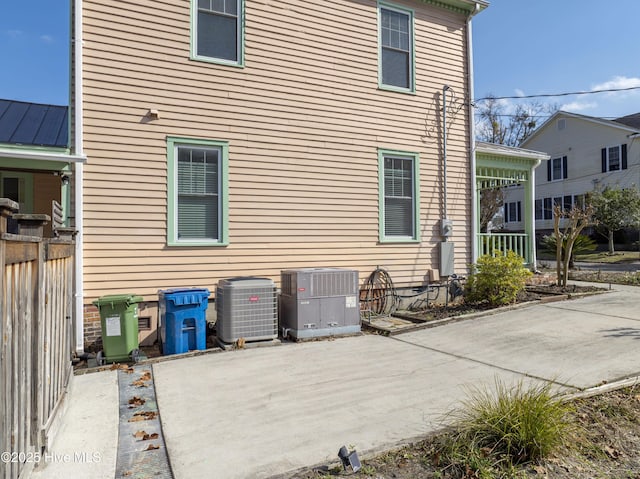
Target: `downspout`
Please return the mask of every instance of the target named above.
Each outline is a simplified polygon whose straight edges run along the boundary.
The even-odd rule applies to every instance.
[[[442,90],[443,116],[442,120],[443,130],[443,216],[445,223],[448,218],[447,177],[447,115],[446,92],[450,89],[449,85],[444,85]],[[447,241],[447,236],[445,235],[443,240]]]
[[[78,232],[76,237],[75,260],[75,315],[75,349],[78,354],[84,353],[84,329],[83,252],[83,163],[75,163],[75,227]],[[74,50],[74,83],[73,87],[74,95],[74,153],[79,156],[84,156],[83,147],[83,114],[82,103],[83,93],[82,70],[82,47],[83,43],[82,26],[82,0],[74,0],[74,11],[72,39]]]
[[[478,235],[479,231],[478,216],[478,198],[476,172],[475,126],[474,111],[474,106],[473,102],[474,96],[473,58],[472,37],[472,17],[480,11],[480,5],[476,2],[474,10],[469,15],[467,19],[467,58],[469,75],[468,76],[469,106],[469,144],[470,166],[471,207],[471,233],[472,255],[471,260],[472,264],[476,262],[478,258]]]

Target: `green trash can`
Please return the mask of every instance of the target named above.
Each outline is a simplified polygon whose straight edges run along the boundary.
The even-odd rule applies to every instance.
[[[104,354],[98,352],[97,361],[99,365],[109,362],[130,361],[137,362],[139,357],[138,326],[138,303],[144,301],[142,297],[130,294],[120,294],[104,296],[94,301],[93,304],[98,307],[101,320],[101,328]]]

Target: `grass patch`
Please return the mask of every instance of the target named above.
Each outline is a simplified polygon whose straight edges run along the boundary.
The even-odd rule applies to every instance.
[[[591,271],[571,271],[569,277],[569,279],[581,281],[616,284],[638,286],[640,286],[640,272],[613,272]]]
[[[605,263],[622,263],[640,260],[640,253],[637,251],[623,251],[610,254],[607,252],[597,252],[586,254],[576,256],[576,261],[584,262]]]

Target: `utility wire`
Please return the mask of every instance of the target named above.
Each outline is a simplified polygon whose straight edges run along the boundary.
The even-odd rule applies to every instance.
[[[586,91],[568,92],[549,94],[522,95],[520,96],[490,96],[481,98],[475,100],[476,102],[490,100],[515,99],[527,99],[536,98],[557,97],[579,95],[584,95],[611,92],[619,92],[623,91],[640,90],[640,86],[631,87],[610,89],[606,89]]]

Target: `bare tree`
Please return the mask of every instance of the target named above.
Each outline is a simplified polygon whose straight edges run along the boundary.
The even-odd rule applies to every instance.
[[[482,102],[477,110],[478,120],[477,135],[480,140],[510,146],[517,146],[539,126],[539,120],[550,115],[559,109],[557,105],[543,104],[536,101],[530,101],[518,104],[511,111],[507,111],[507,105],[492,95],[488,95]]]
[[[481,190],[480,193],[480,232],[486,232],[489,223],[502,207],[504,203],[504,193],[502,189],[498,187]]]
[[[584,208],[574,207],[569,210],[564,210],[561,205],[557,204],[553,207],[554,217],[554,234],[556,241],[556,262],[557,282],[558,286],[567,287],[569,267],[572,255],[574,243],[584,229],[588,226],[594,225],[596,221],[594,217],[594,207],[588,203]],[[561,230],[560,223],[561,219],[566,219],[563,231]]]

